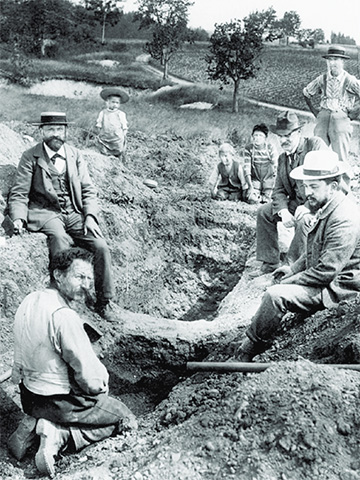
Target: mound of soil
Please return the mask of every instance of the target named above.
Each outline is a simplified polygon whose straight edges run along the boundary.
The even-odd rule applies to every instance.
[[[232,342],[241,336],[271,279],[252,281],[248,275],[252,263],[247,261],[253,248],[256,207],[240,203],[216,202],[209,199],[204,182],[216,160],[217,146],[209,141],[162,135],[149,139],[139,132],[130,134],[128,155],[123,164],[89,150],[84,152],[92,178],[98,189],[102,213],[101,227],[109,243],[113,259],[117,293],[118,322],[107,324],[87,310],[81,312],[101,328],[104,334],[96,348],[111,374],[111,394],[122,399],[139,416],[139,431],[112,438],[72,455],[64,455],[58,463],[56,479],[174,480],[241,479],[247,480],[360,479],[360,462],[358,445],[360,373],[315,363],[359,363],[360,350],[358,318],[360,310],[358,301],[343,303],[333,310],[324,311],[306,319],[289,315],[284,319],[284,332],[272,349],[259,357],[260,361],[278,362],[262,374],[198,374],[190,376],[184,365],[190,360],[225,360],[231,354]],[[9,238],[1,248],[0,277],[0,373],[11,365],[13,315],[26,294],[47,284],[47,250],[45,237],[40,233]],[[21,464],[9,456],[5,442],[22,416],[17,388],[6,382],[0,387],[0,479],[39,478],[31,454]],[[0,138],[13,143],[0,159],[0,168],[4,167],[0,188],[3,204],[9,189],[19,155],[28,145],[20,135],[0,124]],[[152,190],[142,183],[145,178],[154,178],[159,186]]]

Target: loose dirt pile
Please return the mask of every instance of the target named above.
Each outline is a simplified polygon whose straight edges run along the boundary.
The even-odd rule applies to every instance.
[[[110,373],[112,394],[122,399],[138,414],[140,431],[107,440],[75,454],[65,456],[59,461],[56,478],[78,480],[184,480],[231,479],[252,480],[360,479],[360,458],[358,446],[360,374],[299,360],[301,356],[320,363],[360,363],[359,301],[346,302],[335,309],[318,313],[306,320],[289,315],[284,323],[285,331],[271,350],[259,357],[260,361],[279,361],[262,374],[198,374],[188,377],[185,361],[208,359],[225,360],[232,352],[231,342],[241,334],[261,298],[266,283],[250,282],[246,261],[253,245],[256,207],[228,202],[215,202],[209,199],[204,183],[216,159],[217,146],[203,138],[190,140],[163,135],[149,139],[140,133],[133,133],[124,165],[89,150],[85,152],[91,174],[98,189],[102,212],[101,226],[109,242],[114,263],[120,322],[107,325],[94,315],[90,318],[105,332],[97,348]],[[19,303],[26,294],[45,285],[47,281],[47,251],[45,237],[39,233],[10,238],[0,252],[1,369],[9,366],[10,360],[13,316]],[[0,387],[0,479],[38,478],[32,455],[19,464],[7,453],[6,440],[21,418],[17,389],[7,382]],[[19,153],[28,146],[20,136],[0,125],[0,139],[13,142],[0,159],[0,168],[7,172],[0,185],[4,201]],[[142,184],[145,178],[157,179],[159,187],[153,191]]]

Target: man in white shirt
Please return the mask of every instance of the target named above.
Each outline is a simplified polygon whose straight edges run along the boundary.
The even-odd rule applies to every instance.
[[[332,46],[328,50],[327,54],[322,56],[327,60],[327,72],[319,76],[305,87],[303,91],[305,100],[310,110],[316,118],[316,126],[314,132],[315,135],[323,139],[338,155],[341,161],[347,161],[349,151],[352,128],[350,119],[351,113],[354,108],[355,101],[360,99],[360,83],[358,79],[344,70],[344,61],[349,58],[344,49]],[[321,95],[319,108],[315,107],[312,97],[317,94]]]

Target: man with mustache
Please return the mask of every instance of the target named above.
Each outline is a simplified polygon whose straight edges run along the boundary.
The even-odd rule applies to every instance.
[[[95,288],[96,294],[95,311],[104,318],[112,320],[112,309],[110,301],[114,294],[114,288],[111,267],[111,259],[109,250],[98,223],[98,209],[97,194],[89,175],[86,164],[79,150],[65,143],[67,126],[66,114],[62,112],[42,112],[39,125],[43,141],[23,153],[20,160],[15,181],[10,193],[8,203],[9,216],[13,222],[14,233],[21,235],[25,228],[31,232],[43,232],[47,237],[50,262],[55,254],[69,247],[71,240],[78,246],[91,251],[94,256]]]
[[[344,61],[349,58],[344,49],[339,47],[331,46],[328,50],[327,54],[322,57],[326,59],[327,67],[327,72],[319,76],[304,88],[303,93],[306,102],[310,110],[316,118],[316,126],[313,134],[323,139],[338,155],[340,160],[346,162],[348,158],[352,128],[350,118],[353,112],[355,101],[360,101],[360,83],[358,79],[344,70]],[[319,107],[315,106],[312,97],[317,94],[321,95]]]
[[[260,207],[257,213],[256,238],[256,259],[262,263],[260,268],[250,273],[252,277],[273,272],[279,266],[280,258],[277,223],[281,221],[288,228],[295,226],[297,230],[294,241],[289,249],[289,258],[295,258],[302,252],[306,235],[309,213],[302,185],[290,177],[290,172],[296,167],[302,164],[307,153],[313,150],[328,149],[324,141],[317,137],[304,138],[301,131],[302,126],[296,114],[289,111],[285,111],[279,114],[275,125],[270,126],[271,131],[277,135],[281,146],[284,151],[279,155],[275,184],[272,194],[272,201]]]
[[[93,443],[126,430],[138,428],[136,418],[126,405],[119,400],[108,395],[109,385],[109,375],[106,368],[97,357],[91,343],[99,338],[99,333],[93,325],[83,321],[71,306],[73,301],[83,301],[93,281],[92,255],[88,251],[78,248],[71,248],[55,254],[50,265],[50,274],[51,284],[49,288],[33,292],[26,296],[16,312],[14,326],[14,361],[11,379],[20,387],[21,401],[25,414],[18,427],[8,440],[8,447],[13,456],[21,461],[36,442],[36,434],[40,439],[40,445],[35,457],[35,462],[39,471],[52,477],[55,475],[55,460],[59,453],[66,448],[73,451],[77,451]]]
[[[273,285],[268,288],[246,334],[247,338],[243,341],[236,354],[237,360],[245,362],[252,360],[254,356],[263,352],[270,347],[274,339],[279,332],[282,318],[287,311],[311,314],[319,310],[333,307],[341,301],[354,297],[360,292],[360,236],[359,207],[350,195],[346,195],[340,187],[341,177],[346,171],[346,165],[338,160],[338,155],[329,149],[328,151],[310,151],[305,157],[304,164],[295,168],[290,174],[292,179],[303,182],[305,195],[311,212],[315,213],[307,238],[306,250],[298,260],[289,266],[282,266],[275,270],[273,276],[278,285]]]

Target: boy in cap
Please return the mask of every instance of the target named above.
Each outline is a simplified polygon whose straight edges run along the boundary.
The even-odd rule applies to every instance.
[[[115,87],[110,87],[102,90],[100,94],[101,98],[105,101],[106,107],[100,112],[96,122],[96,127],[98,134],[99,149],[102,154],[108,155],[112,155],[117,157],[121,157],[126,148],[126,139],[128,128],[126,114],[120,109],[120,105],[127,102],[129,98],[128,94],[123,90]]]
[[[251,361],[253,357],[269,348],[280,329],[280,321],[287,311],[311,314],[319,310],[336,306],[341,301],[355,297],[360,291],[360,237],[359,208],[355,201],[341,190],[341,177],[346,171],[346,165],[338,160],[338,155],[330,150],[307,152],[303,165],[296,166],[289,174],[292,179],[303,183],[305,196],[309,209],[314,215],[307,238],[305,251],[300,258],[289,266],[282,266],[274,271],[274,278],[278,285],[273,285],[268,288],[246,334],[247,336],[241,345],[236,355],[238,361]]]
[[[316,126],[314,131],[314,135],[318,136],[337,153],[341,161],[347,161],[349,151],[352,128],[350,120],[351,114],[354,108],[355,100],[360,100],[360,83],[358,79],[344,70],[344,61],[349,58],[344,49],[333,46],[328,49],[327,54],[322,57],[326,59],[327,65],[327,72],[319,76],[304,88],[303,93],[306,102],[310,110],[316,118]],[[311,98],[316,94],[320,94],[321,96],[319,108],[316,108]]]
[[[253,126],[251,141],[244,149],[243,155],[244,159],[244,174],[250,190],[252,190],[254,199],[262,203],[266,203],[271,200],[271,195],[275,179],[275,171],[276,155],[273,146],[267,140],[269,129],[264,123]]]

